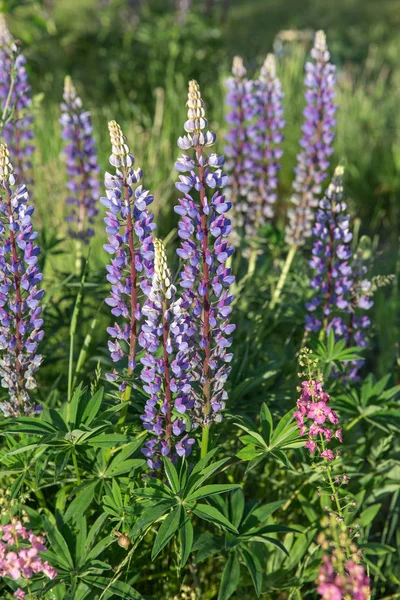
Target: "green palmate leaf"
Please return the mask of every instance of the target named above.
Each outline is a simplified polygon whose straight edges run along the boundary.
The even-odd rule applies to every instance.
[[[294,429],[296,428],[296,424],[292,423],[293,416],[294,410],[292,410],[282,417],[277,426],[272,437],[271,444],[272,447],[280,446],[283,441],[287,440],[288,437],[293,434]]]
[[[178,529],[180,522],[183,508],[179,506],[172,511],[171,511],[163,521],[158,531],[152,550],[151,559],[154,560],[161,551],[169,542]]]
[[[295,568],[306,554],[311,543],[317,533],[318,529],[310,529],[303,534],[299,535],[290,550],[290,555],[285,559],[284,566],[289,572],[295,569]]]
[[[363,527],[365,527],[369,525],[374,519],[379,512],[382,505],[383,504],[374,504],[372,505],[367,507],[361,514],[358,520],[359,524]]]
[[[239,560],[235,552],[230,553],[222,575],[220,587],[219,589],[218,600],[228,600],[233,594],[236,590],[239,583],[240,577],[240,565]]]
[[[104,513],[98,517],[92,526],[86,538],[85,545],[85,553],[88,554],[91,550],[94,544],[96,539],[104,524],[107,519],[107,515]]]
[[[273,430],[273,425],[272,416],[268,407],[264,402],[260,412],[260,418],[262,433],[264,439],[267,445],[270,445],[272,432]]]
[[[185,491],[187,494],[192,493],[202,485],[204,481],[208,479],[215,473],[222,469],[229,461],[229,457],[218,461],[207,466],[200,471],[193,469],[186,486],[185,487]]]
[[[17,418],[11,418],[4,422],[0,423],[0,426],[5,426],[8,433],[25,433],[33,435],[46,435],[51,434],[56,432],[56,428],[51,424],[33,417],[19,417]]]
[[[114,581],[110,578],[94,575],[96,576],[87,575],[83,580],[89,584],[104,590],[107,588],[107,592],[102,598],[111,600],[113,596],[123,597],[126,600],[144,600],[143,596],[128,584],[124,582],[116,580]]]
[[[127,436],[120,434],[103,434],[96,436],[87,441],[88,445],[95,447],[111,448],[120,444],[125,444],[131,442],[131,438]],[[99,427],[104,427],[103,425]]]
[[[234,533],[238,533],[238,531],[220,511],[213,506],[200,503],[202,504],[196,504],[192,510],[194,514],[200,518],[209,522],[223,526],[224,528],[234,532]]]
[[[181,568],[183,568],[187,561],[193,546],[194,533],[192,524],[187,514],[182,510],[181,522],[179,530],[179,536],[181,547]]]
[[[45,529],[53,552],[57,559],[58,564],[62,565],[67,571],[74,568],[74,564],[67,544],[64,538],[58,530],[56,526],[48,519],[45,519]]]
[[[112,463],[106,470],[105,475],[107,477],[114,477],[136,470],[136,469],[144,467],[145,463],[145,459],[130,459],[116,464]]]
[[[270,503],[258,507],[248,515],[244,522],[246,526],[246,531],[250,528],[263,524],[272,514],[284,504],[285,504],[285,500],[281,500]]]
[[[64,516],[65,523],[71,520],[76,520],[79,516],[83,515],[93,500],[96,487],[99,483],[96,481],[87,486],[83,490],[79,492],[75,498],[71,503],[68,508]]]
[[[264,535],[260,536],[256,535],[253,535],[250,539],[251,541],[258,542],[266,544],[271,544],[276,546],[281,550],[288,556],[289,556],[289,554],[287,550],[283,544],[278,540]]]
[[[191,494],[186,497],[187,502],[197,501],[198,500],[212,495],[219,494],[234,490],[239,488],[240,486],[236,484],[211,484],[202,487],[198,489]]]
[[[90,399],[84,407],[82,402],[83,412],[81,417],[81,421],[87,425],[90,425],[93,420],[97,415],[102,403],[104,394],[104,388],[100,388]]]
[[[142,529],[155,522],[159,519],[166,515],[169,511],[175,504],[175,500],[171,499],[172,500],[163,500],[157,503],[155,506],[145,509],[143,513],[134,526],[132,533],[135,537]]]
[[[244,494],[241,488],[238,488],[231,493],[230,498],[230,507],[231,521],[234,526],[238,529],[243,517],[245,506],[245,499]]]
[[[255,553],[251,553],[247,548],[243,547],[240,550],[240,554],[244,563],[246,566],[251,576],[256,593],[257,597],[259,597],[262,589],[263,569],[261,564]]]
[[[166,475],[171,488],[174,493],[178,493],[180,489],[179,477],[176,469],[172,462],[167,457],[164,461],[164,466]]]

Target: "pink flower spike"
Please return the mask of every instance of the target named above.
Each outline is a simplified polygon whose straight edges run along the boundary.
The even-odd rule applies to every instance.
[[[25,593],[22,589],[18,588],[16,592],[14,593],[14,597],[18,600],[24,600],[26,594]]]

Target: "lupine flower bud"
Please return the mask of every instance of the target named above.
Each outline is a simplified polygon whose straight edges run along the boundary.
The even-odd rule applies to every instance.
[[[139,339],[140,345],[146,349],[146,355],[141,361],[143,365],[141,376],[144,383],[144,391],[149,394],[142,420],[145,428],[154,436],[146,444],[142,451],[151,469],[160,469],[162,457],[176,455],[181,456],[189,454],[195,439],[190,439],[186,433],[187,423],[185,417],[193,406],[189,376],[190,364],[187,357],[187,352],[194,329],[189,315],[182,308],[182,301],[176,299],[176,289],[172,282],[172,276],[168,267],[165,248],[161,240],[154,239],[154,273],[151,290],[143,309],[146,320],[143,324]]]
[[[206,130],[207,121],[198,83],[192,80],[189,84],[188,107],[188,120],[184,127],[189,134],[177,141],[181,149],[193,151],[191,155],[184,154],[176,163],[177,171],[189,174],[179,176],[180,181],[175,186],[183,194],[174,210],[181,216],[178,234],[181,239],[181,246],[177,253],[184,262],[183,270],[180,274],[183,300],[182,307],[188,311],[193,320],[194,334],[190,339],[188,354],[191,369],[192,393],[195,401],[193,426],[203,425],[208,426],[212,420],[221,420],[220,411],[224,408],[226,396],[224,386],[230,370],[229,365],[233,355],[227,351],[232,342],[231,334],[235,327],[228,320],[232,310],[231,305],[233,297],[228,290],[234,279],[225,263],[234,250],[226,240],[231,231],[230,220],[225,216],[232,204],[217,190],[227,185],[227,177],[220,171],[225,159],[215,154],[206,155],[204,149],[214,143],[216,135]],[[216,190],[210,198],[208,190]]]
[[[70,224],[70,233],[72,237],[87,242],[94,232],[91,227],[98,212],[97,203],[100,193],[99,170],[90,112],[83,110],[81,101],[72,82],[68,75],[65,79],[63,101],[61,105],[62,115],[60,119],[63,137],[67,142],[64,151],[66,162],[68,180],[67,185],[71,195],[67,198],[67,204],[74,206],[67,220]]]
[[[256,122],[248,128],[247,133],[250,140],[250,145],[246,165],[250,188],[248,196],[248,209],[246,234],[254,236],[261,227],[274,216],[273,205],[277,201],[278,173],[281,167],[279,160],[283,153],[280,144],[283,140],[282,130],[284,126],[281,83],[276,73],[276,62],[273,54],[268,54],[261,69],[255,95],[256,105]]]
[[[335,67],[329,62],[330,58],[326,42],[326,37],[324,31],[317,31],[314,46],[310,54],[315,61],[306,63],[306,72],[305,83],[307,90],[305,94],[306,102],[306,107],[303,112],[305,119],[302,129],[303,135],[300,142],[301,150],[297,157],[296,177],[293,186],[292,203],[294,207],[288,211],[289,221],[286,234],[287,242],[292,245],[301,245],[311,235],[314,218],[314,209],[318,204],[318,197],[321,192],[321,184],[326,178],[330,159],[333,149],[334,130],[336,123],[335,117],[336,107],[333,102],[335,95]]]
[[[14,168],[10,161],[9,149],[4,143],[0,147],[0,332],[0,376],[2,388],[8,388],[9,400],[0,404],[0,408],[6,416],[28,414],[41,409],[32,405],[29,392],[37,386],[34,376],[42,361],[42,356],[37,353],[38,344],[44,336],[40,302],[44,293],[39,287],[43,277],[39,270],[38,264],[39,246],[34,244],[38,234],[33,229],[31,218],[35,208],[30,204],[27,188],[23,184],[15,189]]]
[[[146,296],[150,290],[150,281],[153,275],[153,243],[151,234],[155,227],[152,216],[147,209],[153,198],[141,185],[136,185],[142,177],[142,170],[133,170],[134,158],[131,154],[125,137],[120,127],[115,121],[110,121],[109,128],[112,150],[109,163],[117,169],[115,175],[105,174],[106,197],[100,199],[107,210],[105,219],[106,229],[109,239],[104,248],[113,258],[107,268],[107,278],[111,285],[111,297],[106,299],[106,303],[111,307],[111,312],[118,320],[113,327],[106,329],[112,338],[108,343],[112,360],[116,363],[126,358],[128,365],[128,376],[131,376],[136,366],[137,340],[139,333],[139,326],[142,319],[142,295]],[[116,371],[107,377],[111,380],[118,380],[118,375]],[[126,385],[123,381],[121,387]]]
[[[25,67],[26,59],[20,52],[17,44],[8,29],[4,15],[0,13],[0,98],[3,111],[9,100],[8,109],[9,115],[5,115],[8,120],[4,125],[2,135],[8,145],[14,165],[17,180],[24,178],[25,183],[32,183],[32,178],[27,175],[32,168],[31,159],[34,149],[32,143],[33,135],[32,122],[34,117],[30,114],[31,102],[31,89],[28,83],[28,75]]]

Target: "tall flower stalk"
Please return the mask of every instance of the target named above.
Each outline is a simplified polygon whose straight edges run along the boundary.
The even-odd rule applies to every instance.
[[[67,185],[70,195],[67,199],[67,204],[74,206],[67,219],[70,226],[70,234],[76,241],[76,270],[79,275],[82,269],[82,242],[87,243],[94,233],[92,226],[95,218],[98,213],[97,202],[100,195],[99,168],[97,162],[97,157],[90,112],[83,110],[81,99],[78,95],[70,77],[65,78],[63,101],[61,105],[62,114],[60,120],[62,127],[62,134],[67,143],[64,150],[68,180]]]
[[[162,457],[187,456],[190,452],[195,440],[186,434],[187,424],[185,417],[193,406],[189,376],[189,363],[187,354],[188,342],[194,331],[192,322],[187,312],[182,309],[181,300],[176,298],[176,289],[172,282],[172,276],[168,267],[165,248],[161,240],[154,239],[154,273],[151,290],[143,309],[146,320],[143,324],[138,342],[146,349],[146,355],[141,360],[143,367],[141,374],[145,390],[149,395],[142,418],[145,429],[151,433],[152,437],[146,444],[142,451],[147,458],[148,465],[153,469],[160,469]]]
[[[314,294],[306,305],[308,312],[305,325],[307,331],[319,333],[321,339],[333,329],[336,339],[345,339],[348,345],[366,346],[365,331],[371,323],[365,312],[370,309],[373,303],[370,297],[372,287],[371,282],[365,278],[366,268],[357,253],[354,257],[350,245],[353,236],[350,230],[350,217],[343,196],[343,167],[339,166],[335,171],[332,181],[328,187],[325,197],[320,201],[313,232],[315,238],[310,265],[315,272],[310,284]],[[348,376],[353,379],[357,379],[357,372],[362,365],[362,360],[348,366]]]
[[[246,71],[242,58],[237,56],[233,58],[232,75],[226,82],[228,90],[226,101],[229,109],[225,118],[230,128],[226,136],[225,154],[228,158],[226,168],[229,174],[229,184],[226,191],[226,195],[232,203],[232,218],[235,230],[232,239],[235,245],[239,245],[239,237],[238,232],[244,227],[248,208],[247,195],[249,187],[248,174],[246,166],[246,160],[249,150],[249,141],[247,137],[247,131],[249,123],[255,112],[252,101],[252,91],[254,83],[246,78]]]
[[[283,152],[280,145],[284,138],[282,132],[285,123],[283,119],[283,94],[280,81],[276,71],[276,61],[273,54],[268,54],[262,66],[256,90],[256,122],[248,128],[248,134],[251,141],[247,168],[251,177],[249,198],[248,219],[251,228],[249,234],[254,235],[267,221],[272,219],[274,215],[273,207],[277,199],[278,175],[281,166],[279,162]]]
[[[120,127],[114,120],[108,124],[112,148],[110,163],[116,170],[115,175],[105,173],[106,197],[100,198],[107,211],[105,219],[106,229],[109,239],[104,248],[113,258],[107,268],[107,279],[111,284],[111,296],[105,300],[111,308],[111,312],[118,321],[107,330],[111,338],[108,344],[112,360],[117,363],[124,360],[127,364],[126,379],[115,370],[107,376],[109,380],[118,381],[123,398],[127,403],[130,398],[133,373],[137,365],[139,327],[143,317],[142,312],[143,298],[149,294],[151,288],[150,281],[153,276],[153,249],[152,232],[155,227],[152,216],[147,209],[153,198],[141,185],[137,185],[142,177],[141,169],[134,170],[133,166],[135,161]],[[121,412],[121,423],[125,420],[128,406]]]
[[[334,103],[336,78],[335,73],[335,66],[330,63],[330,57],[324,31],[317,31],[311,55],[314,60],[306,63],[305,91],[306,106],[303,112],[305,119],[302,129],[303,134],[300,142],[301,150],[297,157],[296,175],[293,185],[293,193],[291,199],[293,206],[288,212],[288,225],[286,231],[286,240],[290,247],[286,261],[271,301],[271,309],[275,306],[278,301],[297,249],[311,236],[314,219],[314,210],[318,203],[318,198],[322,189],[321,184],[326,178],[331,156],[333,151],[336,106]]]
[[[38,345],[44,336],[40,302],[44,293],[39,287],[43,277],[39,270],[38,264],[39,246],[34,243],[38,235],[33,229],[31,218],[35,208],[29,203],[29,195],[25,185],[15,186],[14,168],[10,161],[10,154],[6,144],[1,144],[0,149],[0,188],[1,192],[0,207],[0,376],[2,388],[8,388],[9,400],[1,403],[0,408],[6,416],[28,414],[40,410],[40,407],[34,406],[30,397],[30,391],[36,387],[35,374],[42,362],[42,356],[37,353]]]
[[[33,136],[31,106],[31,89],[28,82],[28,75],[26,69],[26,60],[8,29],[4,16],[0,14],[0,96],[3,111],[2,126],[2,135],[8,146],[13,162],[17,179],[22,181],[22,177],[26,184],[32,183],[31,171],[32,167],[31,159],[34,149],[32,142]]]
[[[195,333],[191,339],[190,358],[190,373],[194,403],[193,425],[202,427],[202,437],[201,452],[203,456],[207,453],[209,440],[209,429],[212,422],[221,420],[221,411],[224,407],[227,396],[224,386],[230,371],[229,363],[233,355],[227,351],[232,341],[230,335],[236,327],[228,321],[232,310],[231,305],[233,298],[228,289],[235,279],[225,264],[233,251],[226,238],[231,232],[231,224],[226,215],[231,206],[219,190],[227,184],[227,177],[220,171],[225,159],[215,154],[206,154],[205,149],[215,143],[216,135],[207,130],[204,105],[197,81],[190,81],[188,96],[188,119],[185,124],[186,135],[178,140],[179,147],[185,151],[190,151],[191,155],[185,154],[177,161],[176,167],[179,172],[188,174],[179,176],[180,181],[175,186],[183,194],[175,211],[181,216],[178,233],[182,241],[177,255],[185,262],[180,274],[183,300],[182,307],[193,314]]]

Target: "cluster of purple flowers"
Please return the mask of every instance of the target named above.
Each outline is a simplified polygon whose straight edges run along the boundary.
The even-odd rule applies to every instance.
[[[231,127],[226,137],[226,153],[229,159],[227,169],[230,174],[229,197],[233,204],[234,224],[237,231],[243,229],[247,236],[255,236],[260,227],[273,217],[273,205],[277,199],[278,173],[280,169],[279,160],[283,153],[279,145],[283,139],[282,130],[284,126],[281,83],[276,73],[275,56],[269,53],[261,69],[259,80],[255,81],[246,79],[246,70],[240,57],[234,57],[232,72],[233,76],[227,80],[228,91],[227,100],[230,110],[227,114],[227,122]]]
[[[94,232],[90,226],[94,224],[94,218],[98,213],[97,202],[100,195],[99,168],[97,162],[97,157],[90,112],[83,110],[81,99],[78,95],[70,77],[66,77],[65,81],[63,98],[64,102],[61,105],[62,114],[60,120],[63,138],[67,143],[64,149],[68,179],[67,186],[71,195],[67,199],[67,203],[74,207],[67,220],[70,224],[70,233],[73,237],[87,242]]]
[[[112,339],[107,343],[114,363],[127,358],[129,378],[137,365],[137,341],[139,333],[139,326],[142,319],[141,296],[149,294],[151,288],[150,281],[153,276],[153,249],[152,232],[155,228],[153,217],[146,209],[154,198],[140,185],[136,186],[142,177],[141,169],[133,170],[134,158],[131,154],[120,126],[114,121],[110,121],[109,127],[112,149],[110,164],[116,168],[116,174],[105,173],[106,197],[99,199],[107,210],[105,220],[108,242],[103,248],[113,257],[107,268],[107,279],[111,284],[111,296],[105,300],[111,308],[111,312],[119,321],[107,329]],[[115,371],[107,377],[114,381],[119,379],[119,374]],[[120,383],[121,390],[125,389],[126,381]]]
[[[28,75],[25,67],[26,59],[19,51],[18,46],[9,31],[4,16],[0,14],[0,97],[2,110],[8,109],[3,126],[2,135],[9,148],[14,163],[17,180],[23,178],[26,183],[32,183],[32,178],[27,176],[32,167],[31,159],[34,149],[32,142],[33,136],[32,122],[34,117],[29,113],[31,105],[31,89],[28,83]]]
[[[298,425],[301,436],[307,435],[307,440],[305,447],[309,449],[313,455],[318,448],[322,439],[330,442],[334,437],[342,443],[342,432],[341,428],[334,428],[339,422],[337,415],[328,405],[330,397],[323,389],[321,381],[311,380],[302,381],[301,390],[301,395],[297,402],[297,411],[294,412],[294,417]],[[323,447],[319,455],[331,462],[334,458],[334,453],[329,449]]]
[[[339,573],[338,566],[338,561],[334,553],[331,555],[324,555],[323,559],[323,563],[320,568],[318,579],[318,586],[317,590],[323,600],[343,600],[343,598],[350,598],[353,600],[368,600],[371,594],[370,581],[365,572],[364,568],[358,561],[353,558],[346,561],[343,569]]]
[[[227,179],[221,169],[225,158],[216,154],[206,154],[204,150],[214,144],[216,135],[208,131],[203,102],[197,82],[191,80],[189,84],[188,103],[188,119],[185,124],[186,135],[178,139],[178,146],[186,152],[176,163],[176,168],[181,174],[176,187],[183,194],[174,210],[180,215],[178,234],[181,239],[181,245],[177,252],[183,263],[183,269],[180,275],[182,291],[182,308],[188,311],[193,319],[194,335],[190,337],[189,361],[194,405],[193,426],[208,427],[213,420],[220,421],[227,395],[224,388],[230,369],[229,364],[233,356],[228,350],[232,342],[231,334],[236,327],[229,322],[233,297],[229,289],[235,278],[226,264],[233,251],[227,239],[231,231],[231,224],[226,215],[232,204],[218,191],[226,185]],[[191,149],[192,155],[185,154]]]
[[[314,271],[314,276],[311,281],[313,296],[306,306],[309,313],[306,317],[306,330],[314,332],[325,331],[329,334],[332,328],[337,339],[346,339],[347,343],[362,346],[366,345],[365,331],[370,327],[370,321],[365,311],[370,309],[373,303],[370,297],[371,289],[371,282],[365,279],[366,267],[358,257],[353,255],[350,245],[352,234],[350,230],[350,217],[347,210],[347,206],[343,199],[343,167],[337,167],[332,181],[328,187],[325,197],[320,201],[313,232],[315,237],[310,264]],[[348,375],[354,379],[361,364],[359,360],[356,364],[352,364]]]
[[[306,71],[305,84],[307,88],[305,96],[307,102],[304,112],[305,121],[302,127],[303,135],[300,142],[301,150],[297,157],[298,161],[295,171],[296,176],[293,185],[292,204],[295,206],[288,211],[288,225],[286,233],[286,239],[289,244],[297,246],[303,244],[305,239],[311,236],[314,219],[314,209],[318,204],[318,196],[321,192],[321,183],[326,179],[330,157],[333,152],[334,129],[336,124],[335,115],[336,107],[333,101],[335,96],[335,67],[331,64],[324,31],[317,31],[315,41],[311,54],[314,61],[306,63]]]
[[[269,220],[273,219],[274,213],[273,206],[277,199],[278,174],[281,167],[279,160],[284,153],[280,145],[284,138],[282,132],[285,122],[283,118],[283,94],[280,80],[277,76],[275,58],[273,54],[268,54],[261,69],[260,76],[254,91],[254,101],[256,117],[255,123],[249,126],[247,132],[250,141],[247,159],[245,163],[248,174],[250,190],[248,196],[250,213],[248,219],[253,235]]]
[[[151,290],[142,311],[146,319],[142,325],[139,340],[140,345],[146,349],[146,355],[141,360],[143,367],[141,374],[144,385],[144,391],[149,395],[142,418],[145,427],[153,436],[146,444],[142,451],[147,458],[150,468],[158,470],[161,466],[161,457],[173,456],[173,448],[178,456],[188,456],[195,440],[187,436],[185,415],[193,408],[189,370],[188,352],[190,338],[194,333],[194,327],[188,313],[182,309],[181,300],[176,298],[176,289],[172,282],[172,276],[167,264],[167,259],[164,244],[160,240],[154,239],[154,273]]]
[[[35,575],[42,573],[50,579],[54,579],[57,575],[57,571],[46,561],[43,561],[38,553],[46,551],[45,540],[44,536],[38,536],[28,529],[18,520],[14,520],[11,524],[0,525],[0,577],[8,576],[14,580],[24,579],[29,580]],[[19,587],[13,596],[19,600],[23,600],[27,594]]]
[[[225,194],[232,204],[232,210],[235,227],[238,231],[244,227],[248,208],[247,195],[249,186],[246,159],[249,152],[249,141],[247,137],[247,128],[255,113],[253,98],[253,92],[254,82],[246,78],[246,71],[242,58],[237,56],[233,58],[232,75],[227,81],[226,85],[228,90],[226,102],[229,107],[226,118],[230,128],[226,136],[225,153],[228,159],[225,167],[229,173],[229,183]]]
[[[35,242],[38,234],[33,230],[31,218],[35,208],[29,204],[28,190],[24,184],[14,189],[15,181],[13,166],[10,161],[8,148],[3,143],[0,147],[0,352],[0,373],[1,385],[9,391],[9,401],[1,403],[0,408],[6,416],[30,413],[41,409],[32,405],[28,392],[36,387],[34,375],[42,361],[42,356],[37,353],[38,344],[44,336],[40,302],[44,292],[38,288],[43,278],[38,266],[39,247]]]

